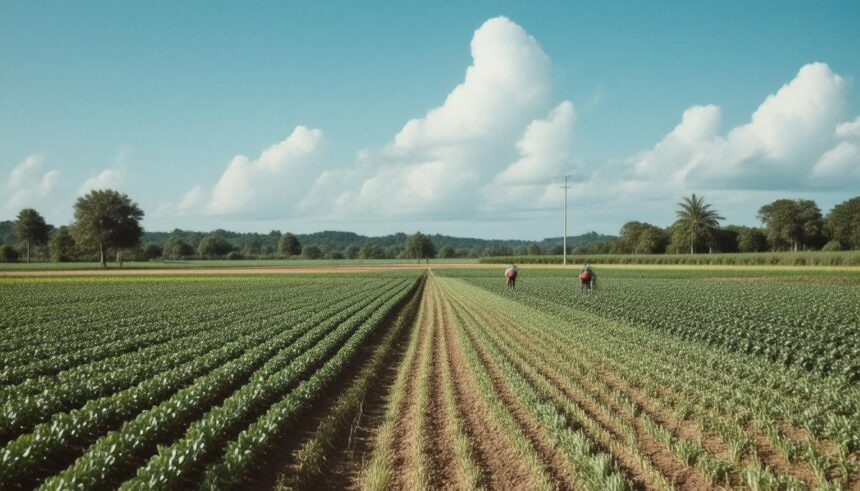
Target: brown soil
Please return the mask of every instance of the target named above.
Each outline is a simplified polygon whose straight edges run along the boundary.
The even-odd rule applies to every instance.
[[[482,484],[488,488],[503,490],[536,489],[537,485],[527,463],[521,459],[509,440],[495,424],[479,395],[477,384],[465,360],[465,356],[452,329],[450,303],[444,302],[442,319],[442,326],[446,342],[455,395],[467,433],[473,445],[475,452],[474,456],[483,474]]]
[[[396,320],[399,312],[421,291],[420,287],[402,300],[398,307],[391,310],[381,324],[365,343],[360,347],[355,356],[344,369],[341,375],[323,391],[319,399],[306,411],[305,416],[297,418],[296,423],[290,430],[267,455],[266,461],[260,465],[249,484],[249,489],[272,489],[285,470],[296,469],[298,465],[296,451],[313,436],[320,424],[342,394],[345,387],[350,387],[372,356],[377,347],[381,344],[386,334]],[[336,479],[337,474],[329,473],[327,479]],[[409,337],[401,333],[401,338]]]
[[[409,369],[406,385],[403,405],[400,409],[395,432],[392,468],[393,468],[392,483],[394,489],[414,489],[412,471],[417,465],[416,459],[420,459],[422,455],[414,455],[412,446],[420,431],[416,419],[417,412],[424,409],[418,407],[417,401],[419,381],[422,367],[424,363],[422,354],[424,350],[425,343],[432,342],[433,317],[431,312],[432,306],[428,292],[430,285],[428,284],[424,291],[418,320],[419,338],[416,348],[416,355]]]
[[[646,430],[642,422],[616,403],[600,388],[584,377],[576,377],[590,395],[601,401],[632,424],[637,434],[641,453],[649,458],[652,464],[672,483],[681,489],[705,489],[710,487],[704,477],[694,468],[680,461]],[[558,376],[551,376],[543,365],[552,365],[555,358],[537,343],[526,336],[509,321],[502,323],[509,328],[505,330],[516,342],[526,347],[529,352],[539,353],[545,363],[534,365],[537,370],[551,380],[605,429],[617,437],[621,436],[617,431],[613,431],[612,424],[599,414],[597,408],[586,400],[577,397],[569,385]],[[606,368],[595,367],[601,378],[611,386],[619,390],[636,403],[646,413],[659,423],[675,434],[698,441],[701,435],[690,426],[697,426],[690,422],[679,422],[672,417],[662,413],[646,398]],[[635,484],[649,482],[649,478],[640,471],[631,455],[612,454]],[[577,376],[569,367],[565,372],[570,376]],[[712,447],[725,446],[720,440],[719,445],[715,442],[711,442]],[[496,325],[502,320],[497,318]],[[679,433],[682,426],[685,431]]]
[[[429,382],[430,390],[426,414],[428,441],[429,446],[427,450],[431,461],[430,472],[430,483],[434,488],[449,489],[459,489],[463,487],[457,472],[456,456],[454,451],[455,443],[452,437],[451,423],[446,404],[442,384],[444,371],[448,370],[447,366],[442,366],[441,351],[444,345],[444,330],[441,311],[441,306],[437,297],[435,285],[432,285],[430,293],[433,297],[433,346],[431,364],[432,369]]]
[[[489,355],[476,338],[475,333],[466,331],[470,341],[475,347],[481,362],[487,370],[497,394],[502,400],[537,452],[545,466],[544,470],[549,474],[560,488],[567,489],[576,489],[574,479],[565,463],[564,456],[546,440],[539,424],[532,419],[526,408],[522,405]],[[466,309],[462,310],[467,315],[474,315]]]

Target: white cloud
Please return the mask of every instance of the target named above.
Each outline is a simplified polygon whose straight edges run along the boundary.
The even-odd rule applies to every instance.
[[[841,142],[834,148],[823,154],[816,163],[813,169],[813,176],[827,180],[832,179],[837,181],[848,178],[860,179],[860,145],[853,143],[845,142]]]
[[[515,146],[520,158],[500,172],[484,189],[485,211],[541,208],[555,204],[560,193],[556,192],[557,183],[552,183],[565,173],[583,172],[573,166],[573,137],[575,121],[574,105],[569,101],[564,101],[549,112],[546,118],[533,120]],[[583,175],[573,176],[582,179]]]
[[[5,183],[0,184],[1,195],[0,206],[5,213],[15,212],[24,207],[43,208],[53,202],[54,194],[58,187],[60,175],[59,171],[53,170],[42,172],[41,167],[43,160],[41,155],[35,154],[29,156],[14,167]]]
[[[200,185],[195,186],[186,193],[177,205],[177,210],[188,213],[205,213],[217,215],[240,215],[250,213],[275,213],[288,216],[294,212],[296,204],[320,172],[319,158],[323,142],[323,134],[321,130],[298,125],[286,139],[266,149],[255,160],[240,154],[233,158],[210,192]]]
[[[543,182],[564,172],[572,157],[572,142],[575,119],[573,104],[569,101],[564,101],[551,111],[546,119],[535,120],[529,124],[522,138],[517,142],[516,146],[521,158],[496,176],[494,182],[498,184],[528,184],[536,181]]]
[[[856,140],[860,141],[860,117],[857,117],[854,121],[842,123],[843,124],[838,125],[835,131],[835,136],[837,139],[848,140]]]
[[[686,193],[696,189],[727,190],[809,190],[824,185],[823,177],[845,171],[845,177],[855,177],[851,168],[852,147],[837,144],[837,138],[849,139],[859,122],[839,124],[844,115],[849,84],[846,79],[835,73],[825,63],[812,63],[802,67],[794,78],[764,100],[752,114],[749,122],[731,129],[724,135],[719,133],[720,109],[714,105],[692,107],[685,111],[680,124],[651,149],[629,159],[623,179],[613,178],[616,169],[602,169],[597,174],[599,180],[591,186],[603,190],[609,195],[622,192],[629,197],[649,198]],[[839,184],[845,187],[855,185],[850,180]],[[832,180],[827,185],[832,188],[837,182]]]
[[[422,117],[409,120],[395,136],[390,144],[379,150],[360,151],[355,166],[345,170],[323,172],[302,202],[302,209],[310,213],[381,217],[404,216],[415,218],[454,215],[463,218],[482,207],[481,189],[505,169],[516,156],[515,142],[522,134],[527,124],[547,109],[551,86],[549,59],[535,39],[515,23],[504,17],[497,17],[487,21],[475,31],[471,44],[472,63],[466,70],[464,81],[452,90],[441,105],[429,111]],[[539,166],[556,167],[558,162],[545,160],[547,149],[541,154],[527,155],[520,168]],[[530,140],[551,139],[536,121],[537,126],[524,141],[530,154],[543,142]],[[556,118],[574,120],[570,102],[559,105]],[[510,175],[522,172],[514,168]]]
[[[119,169],[106,169],[98,174],[87,179],[80,187],[78,191],[78,196],[82,196],[93,190],[111,189],[121,191],[127,182],[125,172]]]

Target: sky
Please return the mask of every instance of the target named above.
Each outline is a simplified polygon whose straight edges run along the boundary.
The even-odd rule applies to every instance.
[[[479,2],[35,2],[0,0],[0,219],[11,219],[24,207],[36,208],[54,225],[70,223],[75,200],[93,189],[113,188],[128,194],[145,212],[144,227],[149,230],[225,228],[244,232],[345,230],[372,235],[415,231],[487,238],[537,239],[562,235],[564,196],[560,176],[570,175],[568,233],[614,233],[630,219],[669,226],[682,196],[702,195],[732,224],[757,225],[757,208],[777,198],[815,199],[823,211],[860,193],[860,99],[855,81],[860,73],[860,2]]]

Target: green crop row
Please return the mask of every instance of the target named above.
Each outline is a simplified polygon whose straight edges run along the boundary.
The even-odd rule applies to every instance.
[[[841,251],[835,252],[804,251],[800,252],[725,253],[701,254],[623,254],[567,255],[568,264],[580,264],[586,261],[597,264],[688,265],[770,265],[793,266],[860,266],[860,251]],[[478,262],[488,264],[562,264],[563,258],[559,255],[545,255],[541,256],[515,256],[481,257]]]
[[[729,278],[704,279],[684,276],[665,278],[657,274],[645,275],[615,271],[599,274],[599,291],[597,295],[581,295],[577,280],[571,275],[563,276],[553,272],[530,270],[521,275],[515,297],[529,305],[561,312],[583,310],[608,318],[729,350],[757,356],[786,366],[798,367],[811,372],[852,381],[860,380],[860,290],[857,285],[806,283],[800,281],[739,281]],[[464,278],[493,292],[504,293],[504,288],[497,276],[473,272]]]

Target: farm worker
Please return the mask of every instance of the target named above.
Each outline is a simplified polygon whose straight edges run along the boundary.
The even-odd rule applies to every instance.
[[[579,277],[582,285],[582,289],[586,289],[590,290],[596,286],[596,276],[593,272],[590,264],[588,260],[586,260],[583,265]]]
[[[506,287],[511,289],[515,288],[515,283],[518,272],[516,265],[512,264],[506,269],[505,273],[506,283]]]

